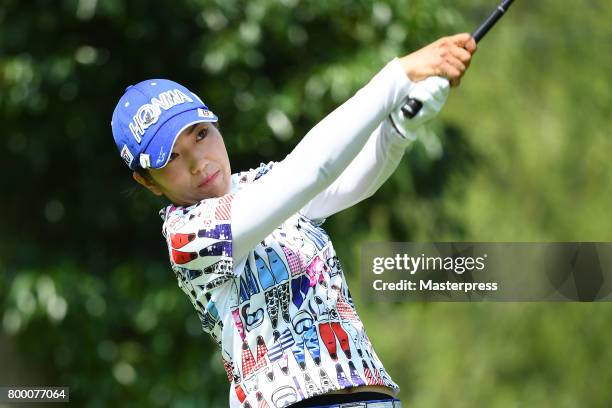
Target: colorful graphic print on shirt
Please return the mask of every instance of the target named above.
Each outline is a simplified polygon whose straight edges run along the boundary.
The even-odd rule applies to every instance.
[[[167,239],[172,266],[181,288],[191,300],[201,321],[203,330],[211,335],[221,348],[224,366],[233,388],[229,405],[247,407],[283,407],[309,397],[330,391],[364,385],[384,385],[398,390],[397,386],[389,377],[373,349],[354,307],[341,266],[328,235],[317,223],[298,214],[293,215],[255,247],[238,266],[233,263],[231,249],[231,202],[240,186],[255,182],[273,168],[271,163],[254,170],[236,175],[237,189],[227,196],[203,201],[191,207],[168,207],[164,213],[164,232]]]

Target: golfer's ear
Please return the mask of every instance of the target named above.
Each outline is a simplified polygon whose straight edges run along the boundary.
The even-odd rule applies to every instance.
[[[143,177],[142,175],[135,171],[132,174],[135,181],[149,190],[156,195],[160,196],[163,194],[159,187],[152,178],[147,177]]]

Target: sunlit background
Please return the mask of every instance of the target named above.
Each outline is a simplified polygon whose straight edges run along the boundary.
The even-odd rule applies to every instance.
[[[0,385],[70,386],[72,405],[92,407],[123,406],[227,407],[228,382],[216,347],[202,332],[195,311],[177,286],[168,261],[157,211],[165,202],[137,188],[114,146],[110,128],[111,110],[127,85],[152,77],[172,78],[194,90],[220,117],[234,172],[283,158],[309,128],[366,82],[384,63],[447,34],[473,30],[496,4],[496,0],[298,1],[179,0],[171,2],[97,0],[7,1],[0,3],[0,91],[1,145],[0,304]],[[374,241],[612,241],[611,86],[612,2],[602,1],[517,0],[501,23],[484,39],[460,88],[453,91],[445,109],[426,134],[410,148],[398,170],[373,198],[329,219],[325,225],[342,260],[351,286],[357,289],[360,245]],[[356,305],[382,361],[402,388],[401,399],[407,407],[607,407],[612,405],[611,305],[602,303],[367,303],[354,288]]]

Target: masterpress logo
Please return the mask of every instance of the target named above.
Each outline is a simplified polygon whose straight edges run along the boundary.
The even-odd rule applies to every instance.
[[[467,256],[455,256],[457,257],[448,256],[444,257],[440,256],[426,256],[425,254],[415,257],[405,253],[400,255],[399,253],[392,257],[374,257],[372,264],[372,272],[375,274],[382,274],[388,270],[401,270],[409,272],[412,276],[420,270],[425,271],[451,271],[457,274],[463,274],[463,273],[476,270],[481,271],[485,269],[485,261],[487,257],[486,253],[479,257]]]
[[[361,271],[362,289],[365,296],[371,300],[461,301],[593,301],[597,300],[612,301],[612,243],[394,243],[373,243],[362,245]]]
[[[499,287],[498,283],[492,280],[487,271],[489,267],[489,255],[486,250],[482,250],[471,245],[455,244],[380,243],[365,245],[363,254],[364,290],[374,298],[388,300],[409,299],[422,300],[440,297],[454,300],[459,297],[485,296],[489,293],[497,291]]]
[[[452,278],[469,273],[472,277],[473,273],[484,271],[486,266],[487,253],[478,256],[463,254],[459,251],[454,251],[448,255],[442,254],[433,256],[422,253],[417,256],[413,256],[408,253],[396,253],[392,256],[378,256],[372,258],[371,270],[374,275],[379,275],[378,279],[373,279],[372,288],[376,291],[397,291],[454,292],[471,293],[475,291],[496,291],[498,287],[496,282],[477,282],[470,279],[459,281]],[[415,277],[419,274],[418,279],[396,279],[405,276]],[[390,274],[391,278],[380,276],[386,273]]]

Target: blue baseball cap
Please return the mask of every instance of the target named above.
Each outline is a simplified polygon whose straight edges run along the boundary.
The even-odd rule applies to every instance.
[[[112,116],[111,126],[114,139],[121,156],[132,171],[139,167],[144,168],[162,168],[167,164],[174,144],[179,134],[188,127],[194,124],[202,122],[217,122],[218,118],[202,101],[197,95],[178,83],[164,79],[150,79],[128,87],[116,106]]]

